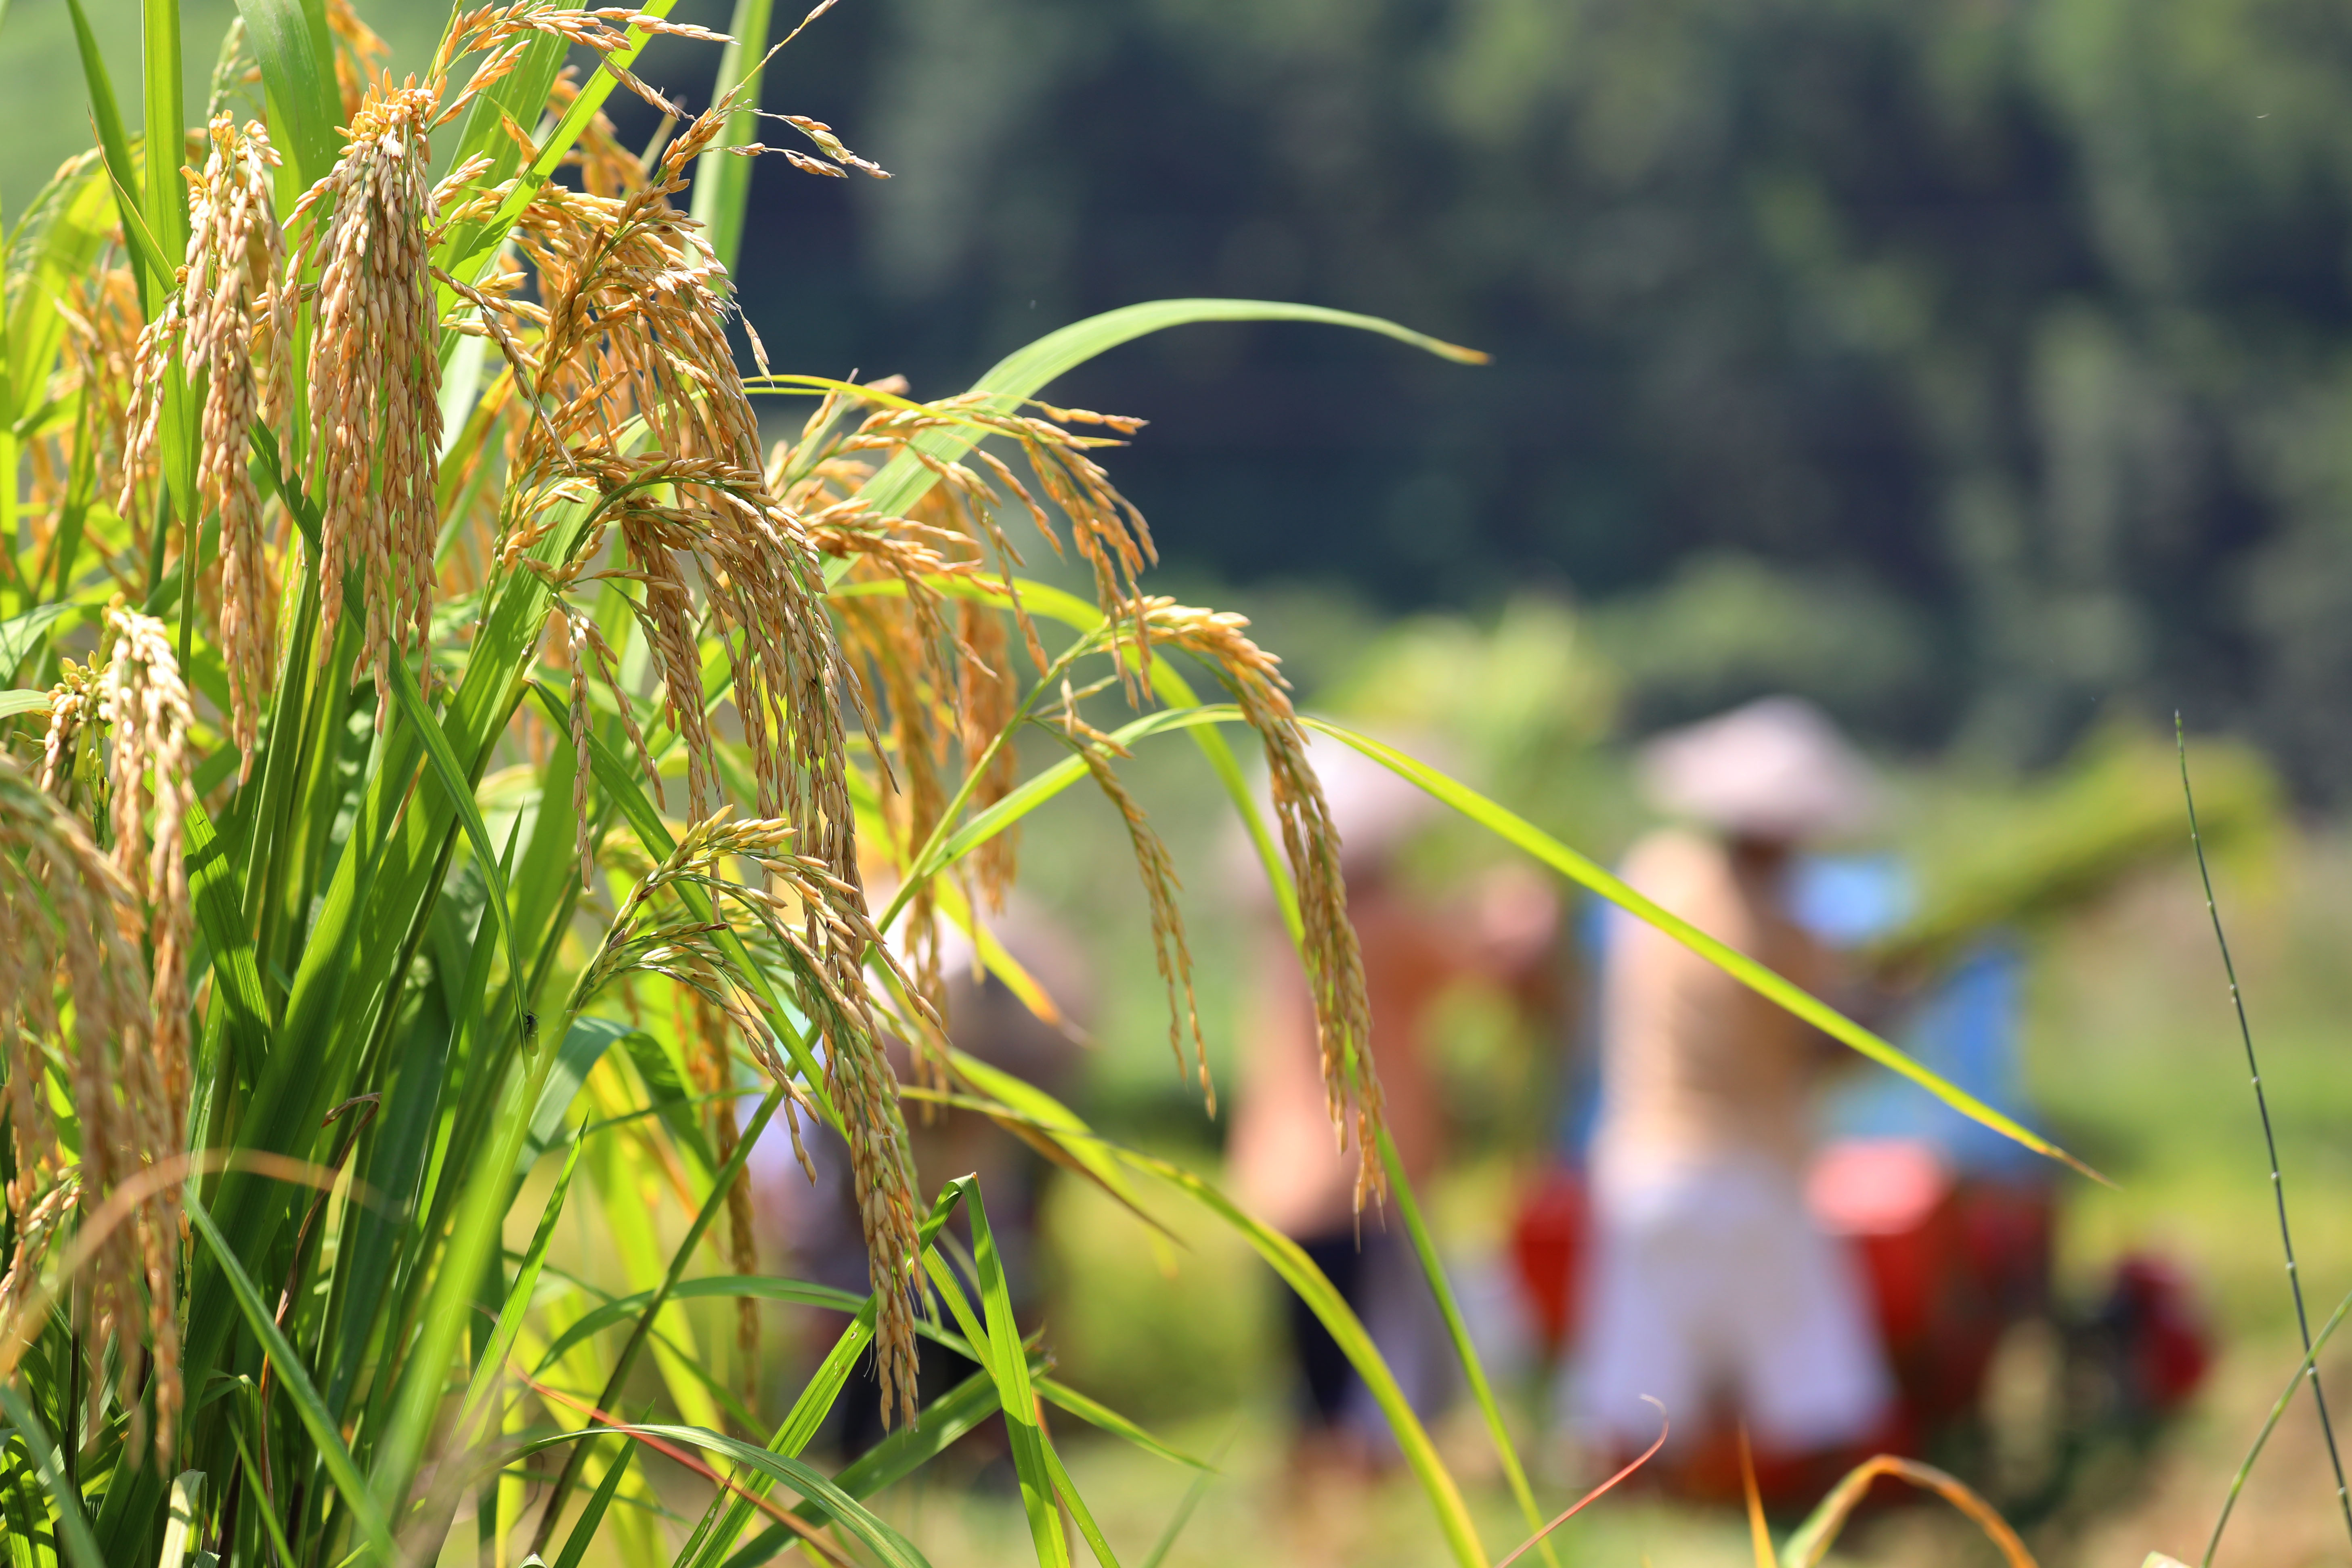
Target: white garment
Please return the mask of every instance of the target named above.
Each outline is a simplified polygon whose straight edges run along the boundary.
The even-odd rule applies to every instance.
[[[1620,1447],[1644,1447],[1658,1435],[1658,1413],[1642,1395],[1663,1402],[1678,1436],[1696,1436],[1716,1397],[1727,1396],[1760,1447],[1791,1453],[1832,1447],[1869,1436],[1887,1410],[1893,1385],[1851,1257],[1813,1225],[1794,1177],[1778,1161],[1732,1156],[1634,1179],[1596,1172],[1594,1261],[1588,1286],[1579,1405],[1595,1436]]]

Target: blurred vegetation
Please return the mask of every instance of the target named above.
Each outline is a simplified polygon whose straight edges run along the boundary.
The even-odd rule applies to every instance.
[[[1342,580],[1383,608],[1489,604],[1533,580],[1608,605],[1635,716],[1663,722],[1773,686],[1803,689],[1883,739],[2046,762],[2115,705],[2244,728],[2279,752],[2306,796],[2352,779],[2352,12],[2319,0],[856,0],[796,43],[768,90],[855,132],[898,179],[822,187],[761,168],[740,272],[750,313],[780,361],[908,375],[940,392],[1044,328],[1139,297],[1245,293],[1373,310],[1497,353],[1493,369],[1471,377],[1336,336],[1226,326],[1132,347],[1073,378],[1069,397],[1154,421],[1118,470],[1179,562],[1231,580]],[[0,75],[24,154],[0,179],[12,213],[47,166],[87,139],[60,6],[22,4],[0,32]],[[647,68],[682,89],[709,66],[682,48]],[[101,34],[133,40],[129,0],[94,0]],[[441,8],[425,0],[387,23],[425,32]],[[717,0],[686,0],[676,14],[724,26]]]

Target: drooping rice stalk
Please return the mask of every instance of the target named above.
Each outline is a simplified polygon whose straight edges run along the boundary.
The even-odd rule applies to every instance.
[[[1060,1510],[1094,1538],[1036,1404],[1076,1399],[1034,1365],[992,1248],[959,1275],[929,1245],[957,1205],[988,1235],[976,1184],[919,1191],[887,1041],[907,1040],[933,1092],[980,1096],[1114,1191],[1129,1178],[1064,1108],[953,1053],[939,955],[946,921],[987,927],[1015,877],[1018,819],[1082,775],[1118,805],[1144,886],[1179,1064],[1213,1105],[1175,864],[1118,775],[1131,744],[1185,727],[1255,822],[1220,722],[1251,730],[1272,781],[1271,876],[1297,915],[1336,1137],[1371,1151],[1381,1107],[1336,831],[1276,662],[1235,618],[1148,595],[1152,535],[1100,462],[1140,422],[1033,401],[1059,371],[1138,331],[1212,317],[1325,319],[1470,356],[1369,318],[1237,301],[1173,301],[1065,328],[956,396],[771,372],[729,280],[740,211],[706,225],[683,205],[694,173],[761,153],[763,122],[803,173],[886,177],[814,119],[751,113],[761,55],[749,38],[711,110],[687,116],[633,70],[646,37],[724,41],[661,13],[513,2],[457,14],[421,73],[404,76],[343,0],[250,4],[224,43],[200,133],[175,127],[177,9],[143,6],[151,129],[134,142],[84,26],[98,153],[68,163],[8,238],[0,445],[16,465],[0,627],[0,1064],[7,1208],[0,1220],[0,1527],[79,1564],[156,1561],[179,1496],[181,1545],[234,1565],[432,1560],[470,1494],[488,1557],[575,1562],[592,1535],[716,1568],[797,1490],[793,1531],[899,1563],[920,1554],[862,1506],[866,1472],[815,1473],[801,1454],[869,1352],[888,1420],[916,1426],[918,1336],[961,1336],[1007,1421],[1040,1561],[1067,1562]],[[748,1143],[770,1116],[826,1122],[846,1145],[872,1287],[863,1302],[756,1277]],[[782,1409],[759,1408],[756,1299],[841,1306],[853,1326]],[[1304,1258],[1182,1173],[1155,1173],[1223,1214],[1325,1317],[1376,1387],[1396,1394],[1351,1312]],[[612,1447],[639,1439],[690,1458],[719,1483],[701,1522],[663,1541],[650,1486]],[[1482,1560],[1459,1496],[1400,1395],[1387,1404],[1458,1560]],[[628,1292],[603,1300],[551,1259],[567,1207],[587,1204]],[[676,132],[642,153],[621,147],[601,107],[618,89],[653,103]],[[1024,529],[1084,563],[1093,605],[1024,576]],[[735,1291],[732,1377],[685,1304]],[[622,1423],[643,1352],[672,1422]],[[797,435],[763,433],[753,395],[808,398]],[[1206,666],[1234,704],[1196,703],[1171,658]],[[1024,781],[1020,740],[1032,733],[1076,754]],[[515,1210],[541,1161],[560,1173],[538,1214]],[[666,1243],[653,1209],[675,1203],[687,1241]]]

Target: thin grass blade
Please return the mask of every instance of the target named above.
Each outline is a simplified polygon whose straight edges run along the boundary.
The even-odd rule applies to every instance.
[[[272,1360],[281,1383],[335,1488],[352,1511],[375,1563],[386,1568],[399,1561],[386,1514],[368,1488],[305,1368],[202,1202],[191,1189],[184,1194],[183,1205],[194,1229],[205,1237],[248,1327]]]

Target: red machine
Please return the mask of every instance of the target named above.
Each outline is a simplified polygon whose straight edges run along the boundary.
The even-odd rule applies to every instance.
[[[2178,1410],[2200,1384],[2210,1359],[2210,1340],[2182,1273],[2160,1259],[2136,1255],[2119,1261],[2105,1297],[2088,1315],[2066,1313],[2052,1293],[2053,1196],[2049,1184],[1958,1175],[1930,1143],[1888,1137],[1833,1142],[1818,1158],[1808,1179],[1808,1205],[1823,1229],[1851,1244],[1869,1287],[1898,1391],[1899,1407],[1887,1445],[1917,1455],[1977,1413],[1999,1342],[2012,1325],[2038,1317],[2058,1324],[2070,1364],[2087,1364],[2101,1390],[2097,1421],[2144,1426]],[[1543,1345],[1556,1357],[1571,1344],[1590,1232],[1586,1195],[1580,1173],[1558,1165],[1541,1176],[1524,1199],[1512,1239],[1518,1280]]]

